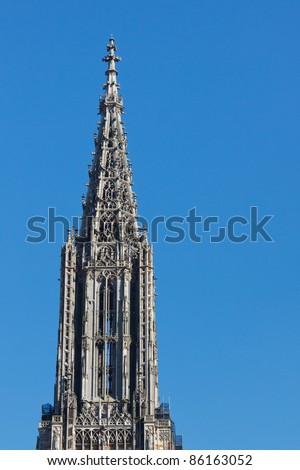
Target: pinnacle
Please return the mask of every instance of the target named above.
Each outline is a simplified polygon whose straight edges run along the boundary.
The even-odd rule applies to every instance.
[[[117,46],[115,45],[115,41],[114,37],[111,37],[109,40],[109,44],[107,44],[107,48],[108,54],[104,57],[103,57],[102,61],[106,62],[110,62],[112,61],[116,62],[121,61],[121,58],[119,56],[115,55],[115,51],[117,50]]]

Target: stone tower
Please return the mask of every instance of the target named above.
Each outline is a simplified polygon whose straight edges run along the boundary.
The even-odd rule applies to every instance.
[[[112,37],[107,47],[107,54],[103,59],[107,64],[105,90],[104,96],[100,96],[98,131],[95,135],[95,149],[93,161],[88,170],[89,178],[87,194],[82,200],[83,212],[81,228],[79,234],[70,231],[61,255],[60,298],[60,309],[54,406],[47,404],[42,406],[42,415],[36,449],[92,449],[181,449],[180,436],[176,436],[168,404],[159,403],[154,279],[152,253],[145,230],[138,227],[136,197],[132,189],[132,169],[127,157],[127,140],[123,125],[123,100],[118,91],[116,63],[121,60],[116,54],[116,45]]]

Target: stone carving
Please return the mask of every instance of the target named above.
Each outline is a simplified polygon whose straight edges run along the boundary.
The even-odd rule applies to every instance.
[[[60,450],[61,448],[61,428],[62,427],[54,425],[56,426],[52,426],[52,449],[55,450]]]
[[[78,425],[99,425],[99,414],[96,409],[96,407],[94,403],[89,403],[88,401],[84,401],[82,405],[82,410],[80,414],[77,418],[76,423]]]
[[[123,102],[118,93],[115,47],[113,37],[108,46],[105,96],[101,97],[99,105],[100,121],[95,141],[96,145],[92,163],[88,167],[89,180],[86,194],[83,198],[83,210],[80,234],[69,234],[67,244],[62,248],[60,316],[54,407],[46,406],[39,426],[40,434],[38,449],[66,449],[70,447],[78,449],[111,449],[174,448],[175,444],[171,418],[167,407],[159,407],[157,385],[158,381],[154,305],[154,289],[152,253],[147,237],[146,228],[137,228],[137,198],[132,189],[132,168],[127,156],[126,139],[122,120]],[[82,402],[77,404],[75,392]]]
[[[113,409],[109,419],[108,422],[109,425],[127,426],[131,426],[132,424],[132,419],[130,415],[126,412],[124,411],[120,412],[116,406]]]
[[[154,449],[154,430],[153,426],[145,426],[145,433],[146,449]]]
[[[98,253],[97,258],[97,265],[104,266],[108,266],[115,265],[116,263],[116,252],[114,247],[112,246],[106,245],[101,247]]]
[[[159,440],[165,442],[169,441],[170,437],[170,431],[168,430],[159,430]]]

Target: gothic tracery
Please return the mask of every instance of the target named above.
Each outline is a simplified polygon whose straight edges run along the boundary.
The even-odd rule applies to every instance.
[[[100,97],[99,112],[101,118],[95,140],[95,149],[93,162],[88,168],[89,179],[87,195],[83,197],[83,217],[79,235],[69,233],[68,239],[62,250],[60,315],[54,407],[44,405],[39,431],[37,449],[76,449],[80,450],[119,449],[171,449],[176,447],[173,423],[167,406],[159,403],[156,331],[154,304],[155,296],[152,252],[145,231],[138,229],[136,197],[132,190],[132,169],[127,157],[127,140],[122,118],[123,100],[118,93],[116,64],[120,59],[116,54],[115,39],[111,38],[107,47],[108,53],[103,60],[109,65],[106,72],[105,95]]]

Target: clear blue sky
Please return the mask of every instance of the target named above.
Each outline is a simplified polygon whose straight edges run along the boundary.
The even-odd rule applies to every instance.
[[[157,309],[159,352],[160,396],[171,400],[172,413],[186,449],[300,449],[300,397],[299,226],[299,84],[300,1],[184,0],[121,1],[13,0],[0,6],[1,94],[1,187],[2,195],[1,266],[2,309],[1,338],[1,449],[31,449],[35,447],[41,404],[53,400],[58,318],[60,247],[63,241],[59,230],[56,243],[28,244],[26,220],[33,215],[47,216],[48,206],[69,218],[81,213],[81,196],[84,192],[97,117],[98,96],[102,89],[105,66],[101,61],[110,34],[114,33],[122,61],[119,65],[119,78],[126,108],[125,118],[140,214],[149,218],[159,215],[187,215],[187,210],[196,206],[199,216],[218,215],[222,221],[235,214],[248,217],[250,205],[257,205],[261,215],[274,214],[267,228],[276,242],[241,243],[194,243],[187,239],[177,245],[163,242],[163,229],[154,247],[158,296]]]

